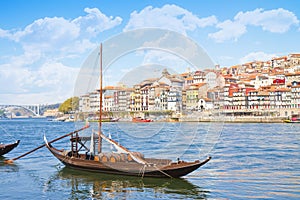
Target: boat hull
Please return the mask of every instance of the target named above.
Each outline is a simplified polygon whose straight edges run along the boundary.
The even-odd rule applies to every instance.
[[[14,149],[16,147],[17,147],[20,141],[21,140],[17,140],[15,143],[9,144],[4,144],[0,145],[0,156],[4,155],[8,153]]]
[[[300,120],[295,121],[291,120],[284,120],[285,123],[300,123]]]
[[[150,166],[146,166],[142,164],[135,162],[102,162],[98,160],[90,160],[86,156],[82,154],[78,156],[72,156],[66,155],[61,151],[54,148],[48,144],[47,147],[53,155],[65,165],[72,168],[95,172],[100,173],[120,175],[138,176],[149,177],[165,178],[167,177],[172,178],[176,178],[184,176],[194,171],[209,161],[210,157],[203,161],[185,162],[181,161],[167,164],[159,164]],[[151,159],[159,161],[161,159]]]
[[[147,119],[136,117],[138,118],[134,118],[133,117],[132,122],[139,122],[143,123],[148,122],[153,122],[153,120],[151,119]]]
[[[300,114],[294,114],[290,116],[288,117],[290,118],[283,120],[285,123],[300,123]]]
[[[102,118],[101,122],[118,122],[120,119],[121,118]],[[91,120],[87,120],[90,122],[99,122],[99,119],[89,119]]]

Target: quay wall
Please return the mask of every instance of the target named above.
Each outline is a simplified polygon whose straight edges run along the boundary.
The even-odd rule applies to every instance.
[[[163,112],[149,113],[149,111],[146,115],[144,112],[126,112],[122,111],[124,112],[110,112],[109,116],[115,118],[120,118],[120,121],[131,121],[132,117],[141,116],[141,117],[153,119],[154,121],[161,122],[216,122],[239,123],[282,123],[284,119],[288,118],[287,117],[277,116],[232,116],[216,115],[212,115],[208,113],[201,113],[197,112],[187,113],[183,115],[181,114],[173,115],[169,113],[171,112]],[[81,113],[81,116],[86,116],[81,119],[77,116],[76,119],[84,120],[87,115],[82,115]]]
[[[218,117],[201,117],[197,118],[193,117],[184,117],[179,120],[179,121],[186,122],[217,122],[236,123],[282,123],[285,118],[279,117],[258,116],[252,117],[229,117],[222,116]]]

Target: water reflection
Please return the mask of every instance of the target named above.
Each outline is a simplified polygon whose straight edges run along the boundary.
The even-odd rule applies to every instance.
[[[4,156],[0,156],[0,170],[1,174],[3,172],[15,172],[19,171],[19,167],[13,163],[14,164],[5,164],[4,161],[9,159]]]
[[[98,174],[82,171],[72,169],[65,167],[47,182],[47,190],[54,190],[58,183],[66,189],[68,188],[72,191],[64,191],[70,194],[70,199],[87,199],[91,198],[100,199],[138,199],[142,198],[153,199],[161,198],[174,199],[206,199],[209,193],[210,192],[190,183],[184,179],[173,179],[151,178],[145,178],[126,176],[118,176],[114,175]]]

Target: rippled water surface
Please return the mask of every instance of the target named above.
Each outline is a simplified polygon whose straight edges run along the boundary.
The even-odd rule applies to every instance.
[[[208,155],[212,156],[212,160],[194,172],[180,179],[167,179],[147,178],[107,175],[80,171],[67,168],[51,155],[47,149],[43,148],[14,162],[14,165],[5,165],[2,160],[16,157],[43,144],[43,137],[44,133],[50,141],[84,125],[76,123],[51,122],[39,119],[29,119],[25,120],[0,120],[1,143],[10,143],[20,138],[21,142],[18,147],[11,152],[0,158],[0,172],[1,176],[0,185],[1,190],[0,199],[300,199],[300,124],[237,124],[231,123],[227,124],[221,123],[149,123],[143,124],[121,123],[104,123],[103,128],[106,134],[110,134],[115,139],[131,150],[143,152],[146,156],[168,158],[175,160],[179,157],[185,160],[203,159]],[[68,148],[68,138],[52,144],[57,147]],[[97,129],[96,124],[91,124],[92,128]],[[111,149],[108,144],[104,149]],[[86,130],[83,134],[89,134]]]

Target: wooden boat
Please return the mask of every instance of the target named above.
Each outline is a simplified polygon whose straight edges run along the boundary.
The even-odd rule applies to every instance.
[[[283,120],[285,123],[300,123],[300,120],[296,120],[287,119]]]
[[[11,151],[16,147],[17,147],[20,141],[21,140],[17,140],[15,143],[7,144],[0,144],[0,156],[1,156]]]
[[[285,119],[284,122],[287,123],[300,123],[300,115],[299,114],[296,114],[292,115],[289,119]]]
[[[71,150],[58,149],[52,146],[52,143],[47,141],[47,137],[44,137],[45,143],[46,146],[53,155],[64,164],[72,168],[108,174],[124,175],[154,177],[171,177],[177,178],[188,174],[192,172],[209,161],[211,158],[209,157],[202,161],[197,160],[189,162],[177,160],[175,162],[168,159],[152,158],[146,158],[139,152],[133,152],[122,146],[112,139],[106,136],[102,132],[102,65],[102,44],[100,47],[100,106],[98,130],[95,135],[93,131],[90,137],[85,137],[79,136],[79,131],[74,131],[71,135]],[[104,140],[115,147],[118,152],[102,152],[102,140]],[[90,141],[90,148],[85,145],[88,140]],[[97,144],[97,152],[95,147]]]
[[[132,118],[132,122],[153,122],[153,120],[151,119],[147,119],[139,117],[134,117],[136,118]]]

